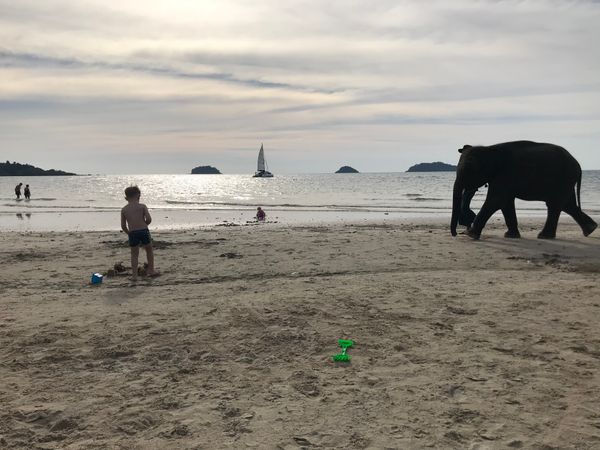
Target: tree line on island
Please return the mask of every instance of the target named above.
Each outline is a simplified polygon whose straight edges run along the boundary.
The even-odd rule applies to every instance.
[[[196,167],[191,170],[191,174],[222,174],[218,169],[212,166],[208,165],[206,166],[200,166]]]
[[[15,162],[6,161],[5,163],[0,163],[0,176],[72,176],[76,175],[75,173],[65,172],[66,171],[52,169],[46,170],[39,168],[29,164],[22,164]]]
[[[439,162],[423,163],[417,164],[410,167],[406,172],[456,172],[457,166],[441,162],[437,161]]]

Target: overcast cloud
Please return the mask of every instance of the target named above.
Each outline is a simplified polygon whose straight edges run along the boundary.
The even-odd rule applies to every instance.
[[[330,172],[347,163],[362,171],[402,171],[422,160],[456,162],[462,144],[491,144],[507,140],[528,139],[562,144],[578,158],[584,169],[600,169],[600,1],[551,0],[480,1],[292,0],[122,0],[118,2],[61,0],[0,0],[0,139],[2,158],[84,173],[186,173],[196,165],[212,164],[226,173],[252,173],[260,143],[264,142],[270,167],[275,173]]]

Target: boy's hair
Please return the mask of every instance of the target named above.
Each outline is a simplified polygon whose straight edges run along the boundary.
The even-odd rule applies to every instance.
[[[126,199],[132,199],[142,194],[138,186],[130,186],[125,189],[125,195]]]

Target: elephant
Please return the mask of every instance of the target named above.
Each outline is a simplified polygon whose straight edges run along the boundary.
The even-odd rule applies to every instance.
[[[456,229],[459,219],[463,224],[465,215],[470,211],[469,204],[476,189],[488,183],[487,196],[480,210],[467,230],[467,234],[474,239],[478,239],[489,218],[500,209],[504,217],[508,229],[504,236],[508,238],[520,238],[515,208],[515,198],[531,201],[544,201],[547,206],[547,221],[537,238],[546,239],[555,239],[559,217],[562,211],[572,216],[582,229],[584,235],[588,237],[597,227],[596,222],[581,210],[580,193],[582,172],[579,163],[567,150],[554,144],[525,141],[515,141],[488,146],[476,146],[466,145],[457,151],[461,153],[453,190],[453,201],[451,223],[451,234],[456,237]]]

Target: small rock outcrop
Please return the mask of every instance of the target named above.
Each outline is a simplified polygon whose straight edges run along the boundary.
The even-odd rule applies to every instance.
[[[433,162],[431,163],[422,163],[411,166],[406,172],[453,172],[457,170],[457,166],[440,162]]]
[[[343,166],[334,173],[359,173],[359,171],[349,166]]]
[[[19,163],[6,161],[5,163],[0,163],[0,176],[72,176],[76,174],[54,169],[46,170],[27,164],[21,164]]]
[[[191,174],[221,174],[221,173],[217,168],[210,166],[199,166],[192,169]]]

